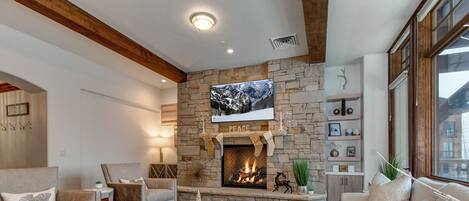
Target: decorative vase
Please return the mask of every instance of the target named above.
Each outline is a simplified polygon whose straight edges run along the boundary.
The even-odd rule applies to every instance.
[[[308,190],[307,186],[298,186],[298,193],[301,194],[308,194]]]
[[[334,148],[334,150],[333,148],[330,152],[330,156],[333,157],[338,157],[339,155],[339,151],[338,150]]]

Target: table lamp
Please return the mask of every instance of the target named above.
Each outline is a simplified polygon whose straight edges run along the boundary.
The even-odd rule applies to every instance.
[[[163,163],[163,148],[173,147],[174,146],[173,139],[172,137],[155,137],[156,147],[159,148],[160,156],[160,163]]]

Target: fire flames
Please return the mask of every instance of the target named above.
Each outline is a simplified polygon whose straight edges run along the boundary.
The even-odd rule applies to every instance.
[[[251,165],[249,160],[244,161],[244,167],[239,170],[237,174],[233,175],[233,179],[234,183],[241,184],[256,184],[264,182],[265,174],[257,167],[257,163],[256,159]]]

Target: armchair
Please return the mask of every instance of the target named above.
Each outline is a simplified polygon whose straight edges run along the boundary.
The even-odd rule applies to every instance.
[[[146,178],[144,179],[148,189],[143,185],[139,183],[120,183],[119,179],[133,180],[142,177],[141,165],[137,163],[126,163],[124,164],[102,164],[101,166],[105,180],[108,186],[114,189],[114,197],[115,201],[177,201],[177,194],[176,179],[162,179]]]
[[[49,189],[53,187],[58,187],[58,167],[49,167],[47,168],[38,168],[16,169],[6,169],[0,170],[0,192],[11,193],[20,193],[37,192]],[[93,192],[79,191],[57,191],[56,201],[95,201],[95,195]],[[2,201],[2,199],[0,195],[0,201]]]

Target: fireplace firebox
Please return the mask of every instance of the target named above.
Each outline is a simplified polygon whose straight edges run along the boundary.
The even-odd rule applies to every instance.
[[[255,188],[266,189],[267,168],[267,159],[265,146],[261,153],[258,157],[255,157],[254,152],[255,150],[253,145],[224,145],[224,153],[222,159],[222,186],[227,187]]]

